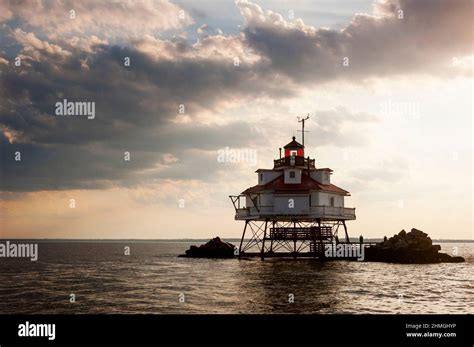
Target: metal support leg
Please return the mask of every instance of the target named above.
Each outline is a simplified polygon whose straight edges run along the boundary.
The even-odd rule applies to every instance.
[[[297,249],[296,244],[297,240],[296,242],[296,238],[294,235],[294,259],[298,258],[297,257]],[[295,221],[293,227],[295,228],[292,230],[295,230],[296,226],[296,222]]]
[[[250,222],[246,221],[245,224],[241,240],[239,248],[239,256],[238,254],[239,259],[240,259],[242,252],[242,248],[245,235],[248,223]]]
[[[324,246],[322,236],[321,225],[321,221],[322,220],[318,219],[318,231],[319,247],[321,252],[320,257],[320,258],[324,258],[325,254],[324,250]]]
[[[270,253],[273,253],[273,238],[271,238],[270,241]],[[277,222],[273,221],[272,223],[272,227],[274,231],[275,229],[275,223]]]
[[[346,224],[345,225],[345,221],[342,221],[343,226],[345,231],[346,241],[348,243],[350,243],[349,237]]]
[[[264,258],[265,248],[265,243],[267,232],[267,228],[268,220],[266,220],[265,223],[264,233],[263,235],[261,251],[261,259],[263,262]]]

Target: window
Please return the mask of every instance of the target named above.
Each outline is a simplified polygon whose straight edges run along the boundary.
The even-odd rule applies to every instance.
[[[291,178],[295,178],[296,176],[295,171],[290,171],[289,174],[290,179]]]
[[[291,150],[290,152],[290,156],[297,156],[297,150]]]
[[[330,206],[333,207],[334,207],[334,197],[330,197]]]
[[[263,173],[260,173],[260,180],[262,183],[263,179]]]

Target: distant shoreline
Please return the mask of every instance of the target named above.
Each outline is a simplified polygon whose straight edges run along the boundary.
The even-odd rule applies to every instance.
[[[155,243],[164,242],[206,242],[210,239],[63,239],[43,238],[39,239],[23,238],[0,238],[0,242],[9,241],[23,241],[46,242],[108,242],[112,243],[117,242],[127,242],[144,243],[151,242],[149,243],[157,242]],[[433,239],[433,243],[439,242],[448,243],[474,243],[474,240],[452,239]],[[364,238],[364,242],[374,243],[375,242],[381,242],[384,238]],[[221,238],[228,242],[240,243],[241,239],[239,238]],[[351,238],[350,240],[355,243],[359,243],[359,238]]]

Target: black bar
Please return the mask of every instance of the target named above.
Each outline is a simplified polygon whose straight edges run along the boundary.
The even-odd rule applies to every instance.
[[[260,344],[313,344],[323,342],[330,345],[339,344],[388,345],[423,345],[472,346],[474,342],[474,320],[472,315],[0,315],[0,346],[21,344],[25,345],[40,344],[134,344],[185,344],[228,345],[249,342]],[[54,322],[56,335],[54,341],[49,341],[47,337],[18,337],[18,326],[26,322],[39,324]],[[435,333],[455,333],[457,337],[408,337],[406,333],[417,333],[424,334],[428,332]]]

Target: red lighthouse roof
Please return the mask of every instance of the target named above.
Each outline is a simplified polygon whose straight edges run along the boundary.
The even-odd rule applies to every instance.
[[[242,194],[259,193],[265,191],[274,191],[275,194],[282,193],[295,193],[306,194],[313,190],[323,191],[328,192],[345,195],[350,195],[349,192],[332,184],[323,184],[318,182],[305,174],[303,174],[301,178],[301,184],[285,184],[283,175],[278,177],[264,185],[256,185],[245,190]]]
[[[292,140],[292,141],[283,147],[286,149],[288,148],[289,149],[304,148],[304,146],[296,141],[296,139],[293,135]]]

